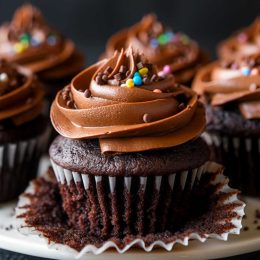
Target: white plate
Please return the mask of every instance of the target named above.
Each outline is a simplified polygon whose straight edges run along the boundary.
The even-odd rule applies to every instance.
[[[260,210],[260,199],[247,198],[243,198],[247,205],[245,210],[246,212],[247,218],[243,220],[243,226],[248,226],[250,230],[246,231],[242,230],[240,235],[230,235],[228,242],[210,239],[203,243],[196,241],[190,241],[188,247],[183,246],[179,244],[174,247],[172,253],[161,249],[153,250],[152,253],[147,253],[141,250],[135,249],[121,255],[120,256],[121,259],[131,259],[152,260],[164,258],[166,260],[185,259],[206,259],[219,258],[242,254],[255,251],[260,250],[260,230],[257,230],[257,226],[260,226],[260,218],[257,225],[253,223],[255,219],[254,216],[256,208]],[[14,227],[18,225],[19,227],[19,223],[14,217],[14,208],[17,203],[8,203],[10,204],[0,205],[0,248],[29,255],[54,259],[75,259],[77,252],[72,249],[68,250],[68,246],[54,245],[49,245],[44,238],[34,235],[25,235],[18,232],[15,228],[9,230],[5,230],[11,225]],[[98,259],[113,260],[119,254],[112,250],[99,255],[87,254],[79,259]],[[45,172],[49,164],[49,161],[46,157],[42,162],[40,169],[41,173]]]
[[[243,220],[243,225],[249,227],[249,231],[242,231],[240,235],[231,235],[227,242],[215,240],[212,239],[202,243],[198,241],[191,241],[188,247],[179,245],[175,246],[172,252],[168,252],[163,250],[155,250],[150,253],[146,253],[140,250],[134,249],[120,256],[121,259],[155,259],[160,259],[163,257],[165,260],[170,259],[208,259],[226,257],[260,250],[260,232],[257,228],[260,224],[260,220],[258,220],[258,224],[254,224],[255,217],[254,219],[255,210],[260,208],[260,199],[244,198],[244,200],[247,204],[246,210],[247,218]],[[65,252],[62,250],[63,246],[48,245],[45,239],[36,235],[29,235],[27,236],[18,232],[15,228],[9,230],[5,230],[11,225],[16,226],[18,221],[13,218],[15,203],[11,203],[4,205],[0,205],[0,247],[4,249],[30,255],[55,259],[74,259],[78,252],[71,250]],[[90,254],[84,255],[81,259],[103,259],[110,260],[120,255],[114,251],[109,251],[97,256]]]

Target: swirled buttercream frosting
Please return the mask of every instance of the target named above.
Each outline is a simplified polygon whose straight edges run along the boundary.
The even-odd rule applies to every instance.
[[[237,108],[241,114],[246,119],[260,119],[260,53],[251,56],[240,58],[234,61],[227,62],[221,61],[210,64],[200,70],[195,79],[193,85],[193,89],[199,94],[203,95],[205,101],[213,106],[229,107]]]
[[[44,96],[43,90],[41,86],[28,69],[14,65],[4,60],[0,60],[0,125],[11,121],[15,125],[20,125],[34,119],[41,113],[42,109],[43,96]]]
[[[115,50],[119,50],[122,48],[126,48],[129,44],[135,49],[141,51],[153,64],[157,65],[160,74],[168,74],[172,73],[174,75],[177,82],[184,83],[192,79],[199,65],[205,63],[207,59],[205,54],[201,50],[196,42],[192,40],[185,34],[178,32],[174,32],[157,20],[156,15],[151,14],[143,17],[143,18],[140,22],[129,28],[123,30],[115,34],[109,39],[107,43],[105,56],[112,56]]]
[[[76,139],[99,138],[102,153],[121,152],[135,152],[176,146],[189,141],[199,136],[205,127],[204,108],[198,101],[197,95],[191,90],[185,87],[177,85],[171,75],[162,77],[158,76],[156,67],[148,62],[142,55],[130,48],[126,50],[116,51],[112,58],[105,59],[86,69],[79,74],[72,80],[71,84],[58,93],[51,109],[51,119],[54,127],[60,134],[68,138]]]
[[[239,57],[248,56],[256,54],[260,52],[260,18],[257,18],[249,27],[245,28],[234,34],[226,40],[222,42],[219,46],[218,51],[219,56],[223,59],[228,60],[232,60]]]
[[[27,4],[19,8],[15,13],[12,21],[3,24],[0,28],[0,57],[27,67],[35,73],[44,78],[53,78],[65,76],[78,72],[83,64],[83,57],[76,50],[73,42],[65,38],[58,32],[47,24],[44,18],[39,10],[31,5]]]

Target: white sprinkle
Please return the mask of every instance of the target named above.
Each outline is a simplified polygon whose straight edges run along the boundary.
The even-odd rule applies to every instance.
[[[255,91],[258,87],[256,83],[251,83],[249,87],[250,92],[251,91]]]
[[[8,75],[5,73],[1,73],[0,76],[0,81],[2,82],[6,82],[8,79]]]

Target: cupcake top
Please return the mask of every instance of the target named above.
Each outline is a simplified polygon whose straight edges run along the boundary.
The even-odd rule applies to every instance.
[[[175,84],[173,77],[169,75],[162,77],[158,76],[156,67],[147,61],[144,56],[135,51],[130,47],[126,51],[116,52],[112,58],[105,59],[84,70],[72,80],[71,84],[58,93],[51,109],[51,119],[54,127],[63,136],[74,139],[98,138],[102,152],[132,152],[171,147],[187,142],[199,136],[205,127],[204,109],[198,101],[197,95],[192,90]]]
[[[73,42],[65,38],[54,29],[47,24],[44,18],[39,10],[31,5],[27,4],[19,8],[14,15],[12,21],[3,24],[0,28],[0,57],[4,58],[10,61],[18,63],[25,66],[34,72],[39,74],[43,77],[54,78],[71,74],[76,73],[79,71],[83,64],[83,58],[76,50]],[[69,61],[71,63],[65,69],[63,65]]]
[[[245,28],[234,34],[229,38],[221,43],[218,49],[218,53],[221,58],[226,60],[230,60],[241,57],[256,54],[260,52],[260,18],[257,18],[249,27]]]
[[[260,53],[246,57],[240,58],[230,62],[216,62],[209,65],[200,70],[194,81],[193,88],[199,94],[203,95],[207,102],[213,106],[230,107],[228,108],[236,109],[240,112],[244,119],[260,119]]]
[[[0,125],[10,122],[17,126],[23,124],[32,120],[41,114],[42,109],[42,105],[44,93],[42,88],[38,81],[34,77],[29,70],[22,67],[19,67],[0,58]]]
[[[184,34],[179,32],[174,33],[171,29],[167,27],[157,20],[156,16],[152,14],[145,16],[140,22],[133,26],[117,33],[111,37],[108,41],[105,54],[107,57],[112,56],[115,50],[119,50],[130,45],[135,49],[140,50],[150,61],[152,63],[158,66],[161,75],[173,73],[176,79],[176,81],[181,83],[189,81],[194,75],[198,65],[206,61],[205,55],[203,55],[197,43]]]

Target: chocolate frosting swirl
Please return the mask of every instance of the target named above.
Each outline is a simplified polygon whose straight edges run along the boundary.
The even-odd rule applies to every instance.
[[[232,105],[238,108],[242,116],[246,119],[259,119],[260,117],[260,54],[242,58],[235,61],[226,63],[218,61],[208,65],[200,70],[195,79],[193,85],[193,89],[199,94],[204,96],[206,102],[207,102],[213,106],[220,106],[224,108],[228,105]]]
[[[83,71],[73,79],[69,87],[58,93],[51,109],[51,119],[54,127],[63,136],[74,139],[99,138],[102,153],[121,152],[134,152],[175,146],[189,141],[199,136],[205,127],[204,108],[199,104],[197,96],[192,90],[175,84],[172,76],[155,80],[143,85],[130,88],[126,87],[124,83],[131,79],[135,73],[138,64],[147,62],[142,55],[137,54],[130,47],[127,51],[115,52],[113,57],[109,59],[105,59]],[[121,77],[121,86],[110,84],[112,78],[116,76],[123,66],[128,68],[128,72]],[[107,82],[103,82],[97,79],[107,70]],[[156,69],[154,66],[148,66],[152,75]]]
[[[105,56],[108,57],[112,56],[115,50],[121,50],[121,48],[125,48],[130,45],[134,48],[144,53],[145,56],[149,59],[151,63],[156,64],[162,72],[165,65],[167,65],[166,73],[173,73],[177,82],[184,83],[189,81],[194,76],[198,66],[206,62],[207,58],[205,54],[201,50],[196,42],[192,40],[186,35],[180,32],[174,33],[168,28],[158,21],[155,15],[150,14],[143,17],[143,19],[138,23],[131,27],[118,32],[109,39],[107,43]]]
[[[14,125],[20,125],[27,122],[32,120],[40,114],[42,110],[43,98],[44,94],[41,86],[28,69],[14,65],[4,60],[0,60],[0,123],[1,125],[10,120]]]
[[[249,27],[245,28],[234,34],[226,40],[222,42],[219,46],[218,51],[218,53],[221,59],[230,60],[232,60],[236,58],[240,58],[244,56],[248,56],[256,54],[260,52],[260,17],[258,17]]]
[[[60,77],[64,77],[78,72],[83,65],[83,56],[76,50],[73,42],[64,38],[61,34],[47,24],[44,18],[39,10],[31,5],[27,4],[19,8],[15,13],[12,21],[4,24],[0,28],[0,57],[27,67],[42,78],[47,78],[54,79]],[[71,65],[66,68],[62,65],[69,63]]]

